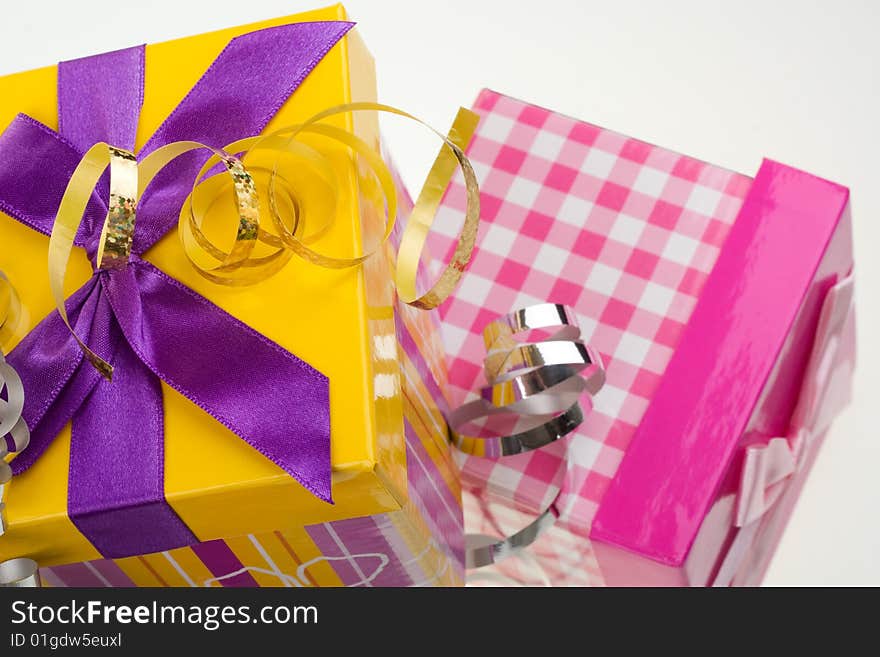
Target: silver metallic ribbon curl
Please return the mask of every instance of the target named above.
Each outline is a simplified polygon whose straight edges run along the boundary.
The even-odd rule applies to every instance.
[[[12,471],[6,460],[7,454],[20,452],[27,447],[30,439],[29,430],[22,416],[24,401],[24,389],[20,378],[16,372],[6,361],[0,343],[0,392],[5,391],[5,399],[0,398],[0,500],[2,499],[2,491],[12,478]],[[26,558],[16,558],[0,562],[0,587],[31,587],[40,586],[38,566],[33,560]],[[5,275],[0,271],[0,283],[4,288],[5,307],[1,309],[0,326],[8,334],[14,332],[17,327],[12,325],[20,318],[17,295]],[[0,538],[6,531],[5,503],[0,501]]]
[[[517,310],[495,320],[484,329],[483,336],[487,353],[483,363],[487,384],[481,391],[480,397],[455,409],[448,418],[452,443],[461,451],[469,455],[484,458],[508,457],[545,447],[568,435],[582,423],[585,417],[581,402],[585,391],[590,399],[605,383],[605,371],[600,356],[583,342],[575,313],[561,304],[543,303]],[[466,568],[478,568],[492,564],[530,545],[555,523],[560,514],[558,503],[562,488],[561,482],[555,499],[527,525],[515,533],[502,539],[479,534],[466,534]],[[516,418],[515,433],[498,433],[491,430],[492,420],[510,420]],[[537,330],[552,330],[551,334],[541,340],[518,342],[513,336]],[[485,420],[483,435],[464,434],[464,427],[479,420]]]
[[[40,587],[41,583],[38,565],[34,560],[27,558],[15,558],[0,563],[0,587],[15,588],[25,588]]]
[[[29,430],[22,416],[24,401],[24,389],[20,378],[14,369],[7,363],[1,349],[0,352],[0,391],[5,390],[7,399],[0,398],[0,485],[8,484],[12,477],[12,471],[5,458],[9,452],[19,453],[28,446],[30,437]]]

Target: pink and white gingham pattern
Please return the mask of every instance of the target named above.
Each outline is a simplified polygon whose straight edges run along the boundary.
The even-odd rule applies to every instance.
[[[472,263],[454,297],[441,307],[453,398],[457,404],[482,384],[482,328],[495,317],[520,307],[546,301],[566,304],[576,309],[585,339],[599,351],[607,368],[607,383],[594,402],[594,409],[569,444],[570,468],[563,489],[560,524],[576,535],[586,536],[599,504],[649,403],[752,180],[748,177],[492,92],[483,90],[474,107],[482,118],[468,153],[480,180],[483,224]],[[463,468],[469,482],[488,482],[488,490],[532,508],[548,501],[559,458],[539,451],[498,462],[468,457]],[[462,221],[466,195],[460,177],[448,189],[429,245],[434,255],[448,261],[455,231]]]

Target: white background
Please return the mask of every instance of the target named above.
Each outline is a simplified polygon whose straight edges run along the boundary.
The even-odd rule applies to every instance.
[[[631,2],[616,0],[432,0],[351,0],[345,3],[377,59],[381,101],[404,107],[439,128],[449,124],[458,105],[468,106],[484,86],[753,176],[765,155],[850,186],[855,227],[860,355],[854,404],[837,422],[809,480],[766,580],[769,585],[880,585],[880,311],[878,305],[880,267],[880,4],[871,0],[771,2],[767,0]],[[4,2],[0,24],[0,75],[149,41],[159,41],[318,7],[322,0],[214,0],[210,2],[97,0],[57,1]],[[420,153],[420,142],[398,137],[391,126],[391,146],[400,166],[412,173],[424,166],[435,145]]]

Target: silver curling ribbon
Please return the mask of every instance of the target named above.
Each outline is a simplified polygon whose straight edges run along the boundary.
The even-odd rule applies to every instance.
[[[15,558],[0,563],[0,587],[11,588],[32,588],[41,586],[41,582],[38,565],[34,560],[27,558]]]
[[[5,399],[0,398],[0,485],[8,484],[12,477],[12,471],[5,459],[10,452],[17,453],[26,448],[30,439],[29,430],[22,416],[24,401],[24,392],[21,380],[17,373],[6,361],[2,351],[0,351],[0,391],[5,391]]]
[[[5,275],[0,271],[0,390],[5,398],[0,397],[0,541],[7,531],[6,504],[2,500],[5,490],[12,480],[12,471],[6,459],[10,453],[19,453],[27,447],[30,439],[29,430],[22,416],[24,401],[24,389],[20,378],[17,373],[5,359],[2,349],[3,344],[19,327],[21,315],[17,295]],[[41,585],[38,564],[31,559],[22,557],[0,562],[0,587],[37,587]]]
[[[575,314],[567,307],[559,304],[543,303],[517,310],[495,320],[484,328],[483,337],[487,352],[484,361],[484,371],[487,384],[476,399],[453,410],[448,417],[451,441],[462,453],[481,458],[504,458],[547,447],[572,433],[584,420],[583,397],[585,392],[590,400],[605,383],[605,371],[600,356],[583,342]],[[466,534],[466,567],[470,569],[488,566],[522,550],[554,525],[560,514],[558,504],[567,468],[561,468],[558,480],[558,491],[552,502],[540,511],[526,526],[502,539],[479,534]],[[515,336],[540,331],[549,335],[538,340],[516,341]],[[468,427],[480,424],[480,432],[468,431]]]
[[[17,373],[6,361],[3,350],[7,341],[15,337],[23,322],[21,305],[14,288],[4,273],[0,270],[0,392],[5,393],[0,398],[0,486],[8,483],[11,479],[12,473],[5,459],[10,452],[18,453],[27,447],[30,439],[29,430],[22,416],[24,404],[24,391],[21,379]]]

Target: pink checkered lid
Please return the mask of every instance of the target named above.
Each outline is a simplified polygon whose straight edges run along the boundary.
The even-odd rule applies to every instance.
[[[481,385],[482,329],[493,317],[519,307],[549,300],[575,307],[586,340],[600,352],[608,372],[607,384],[595,400],[594,409],[569,444],[570,467],[561,502],[563,526],[584,536],[649,404],[752,181],[748,177],[486,90],[479,95],[474,108],[482,117],[468,154],[480,179],[483,224],[472,264],[454,298],[440,308],[449,358],[453,401],[461,401]],[[463,469],[469,482],[488,482],[489,489],[533,509],[548,501],[559,458],[541,451],[497,462],[470,458]],[[454,180],[444,199],[430,246],[435,255],[447,258],[466,202],[461,178]]]

